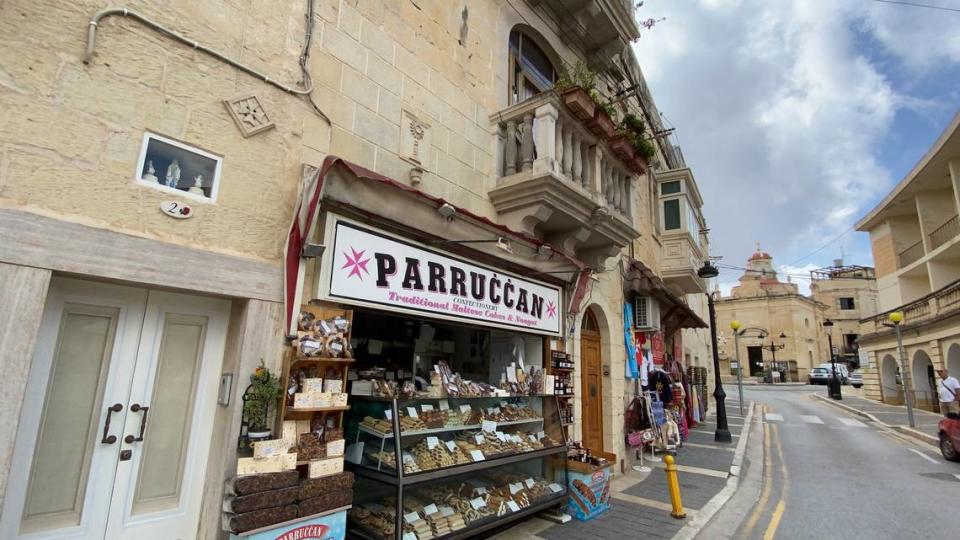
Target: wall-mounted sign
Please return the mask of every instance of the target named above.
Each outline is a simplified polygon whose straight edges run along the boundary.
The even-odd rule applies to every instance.
[[[185,219],[193,217],[193,210],[191,206],[175,201],[164,201],[160,203],[160,209],[164,214],[177,219]]]
[[[481,324],[558,335],[561,328],[560,288],[476,264],[454,256],[343,221],[334,223],[332,246],[328,257],[329,273],[329,297],[338,301],[354,302],[416,314],[471,321]]]

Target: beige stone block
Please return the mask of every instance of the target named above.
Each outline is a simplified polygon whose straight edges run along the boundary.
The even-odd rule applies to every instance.
[[[362,69],[365,61],[365,51],[362,45],[354,39],[337,29],[329,26],[325,26],[323,34],[323,47],[334,56],[343,62],[348,66],[352,66],[358,69]]]
[[[442,104],[442,123],[451,130],[451,139],[458,137],[462,138],[468,129],[468,125],[472,124],[465,116],[448,103]]]
[[[450,130],[444,124],[437,124],[431,128],[432,133],[431,144],[436,148],[444,152],[448,151],[449,138],[451,134]]]
[[[411,110],[416,116],[432,123],[440,122],[441,116],[441,103],[423,86],[414,79],[409,77],[404,77],[402,97],[402,102],[406,105],[410,106]]]
[[[377,55],[388,63],[392,63],[394,58],[394,41],[391,37],[369,20],[365,19],[362,24],[361,28],[360,41]]]
[[[185,103],[220,101],[234,97],[236,93],[236,85],[237,71],[233,68],[215,60],[205,54],[191,50],[181,54],[169,55],[164,71],[163,90],[164,95],[177,99]]]
[[[0,51],[17,51],[17,54],[4,55],[3,64],[0,68],[0,87],[25,95],[33,95],[37,97],[52,95],[56,89],[56,80],[61,64],[69,60],[56,50],[44,47],[27,47],[22,40],[0,38]]]
[[[398,151],[399,143],[399,126],[390,122],[372,110],[361,107],[357,109],[354,133],[359,136],[370,141],[387,150],[394,152]]]
[[[331,133],[330,154],[338,156],[368,168],[373,168],[375,164],[375,145],[362,139],[351,133],[335,125]]]
[[[494,127],[490,125],[489,120],[478,123],[468,122],[465,134],[469,141],[485,153],[490,154],[493,152],[493,145],[494,137],[490,134]]]
[[[383,175],[402,183],[406,184],[410,184],[410,172],[413,167],[411,163],[403,160],[394,153],[377,147],[376,156],[376,164],[374,170]]]
[[[41,101],[25,96],[7,94],[3,95],[3,114],[0,114],[0,142],[12,143],[29,146],[48,151],[62,158],[77,158],[93,165],[98,159],[109,129],[104,123],[89,115],[72,113],[73,120],[67,130],[64,125],[64,112],[45,100]]]
[[[314,11],[315,17],[322,21],[336,25],[338,20],[340,0],[316,0],[314,6]]]
[[[409,21],[397,15],[400,10],[396,9],[385,15],[382,25],[382,29],[388,36],[394,40],[397,49],[404,48],[408,50],[414,50],[416,39],[415,23],[411,20]],[[407,4],[409,0],[396,0]],[[396,51],[394,51],[394,59],[396,55]]]
[[[336,91],[322,86],[315,88],[313,95],[314,100],[324,113],[330,118],[332,123],[348,129],[352,129],[356,105],[352,100]]]
[[[302,139],[303,145],[319,152],[325,153],[329,152],[330,139],[331,133],[331,125],[315,114],[311,113],[306,113],[301,116],[303,120],[302,131]]]
[[[395,66],[406,75],[416,80],[426,80],[429,75],[428,67],[425,63],[418,59],[416,55],[410,51],[402,47],[397,47],[395,51]]]
[[[360,72],[348,66],[344,66],[341,93],[348,95],[359,104],[373,111],[377,110],[378,94],[378,88],[376,84]]]
[[[403,75],[386,61],[376,55],[372,51],[368,53],[366,69],[366,75],[373,81],[379,85],[386,88],[393,93],[398,95],[400,94],[403,80]]]
[[[452,134],[449,140],[449,153],[458,160],[471,167],[475,164],[474,147],[468,140],[457,134]]]
[[[343,65],[341,61],[330,54],[321,50],[311,51],[310,61],[311,75],[312,80],[318,85],[323,85],[329,88],[337,90],[341,87],[341,78]]]
[[[435,171],[437,175],[456,183],[456,179],[460,177],[460,172],[461,162],[449,154],[441,151],[438,155],[438,160]]]
[[[346,2],[341,2],[338,24],[338,28],[346,34],[356,40],[360,40],[361,27],[362,17],[358,11],[352,7]]]
[[[399,124],[401,120],[402,111],[402,107],[400,98],[382,86],[379,90],[379,95],[377,111],[382,117],[392,123]]]

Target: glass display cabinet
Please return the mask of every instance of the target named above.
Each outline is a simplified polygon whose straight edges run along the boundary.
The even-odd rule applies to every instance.
[[[352,408],[346,420],[346,438],[351,444],[346,457],[355,475],[354,504],[348,518],[351,535],[362,538],[421,540],[429,538],[458,538],[471,536],[541,510],[566,502],[566,441],[555,396],[423,398],[387,398],[351,396]]]

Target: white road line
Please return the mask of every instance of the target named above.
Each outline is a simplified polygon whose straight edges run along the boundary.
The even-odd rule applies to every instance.
[[[784,419],[782,415],[777,413],[765,413],[764,418],[768,421],[777,421],[782,422]]]
[[[824,423],[819,417],[810,415],[800,415],[800,419],[806,423],[817,424],[822,424]]]
[[[958,479],[956,480],[960,480],[960,474],[954,474],[954,477]]]
[[[922,452],[911,448],[907,450],[909,450],[915,453],[926,460],[934,464],[940,465],[939,464],[941,463]]]
[[[855,419],[842,417],[836,417],[839,421],[849,427],[867,427],[865,424]]]

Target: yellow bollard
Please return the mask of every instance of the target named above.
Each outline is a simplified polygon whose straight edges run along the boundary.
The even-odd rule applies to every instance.
[[[674,518],[681,519],[685,518],[686,514],[683,508],[682,503],[677,473],[677,469],[673,456],[667,455],[663,458],[665,465],[665,469],[667,477],[668,489],[672,506],[671,514]]]

